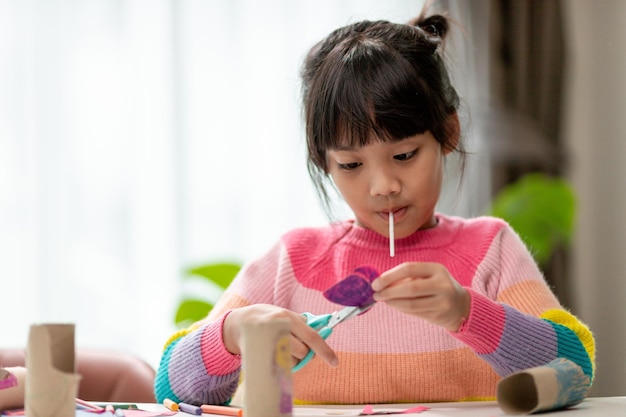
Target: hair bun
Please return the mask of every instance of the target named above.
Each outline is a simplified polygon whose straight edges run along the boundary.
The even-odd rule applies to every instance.
[[[419,16],[413,24],[417,26],[427,33],[430,36],[434,36],[439,38],[443,40],[448,32],[449,24],[447,18],[441,15],[433,15],[426,18]]]

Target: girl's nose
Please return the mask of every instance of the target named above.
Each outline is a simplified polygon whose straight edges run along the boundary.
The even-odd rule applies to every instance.
[[[372,175],[370,185],[370,193],[372,197],[381,196],[386,196],[399,193],[401,189],[401,180],[390,170],[379,170]]]

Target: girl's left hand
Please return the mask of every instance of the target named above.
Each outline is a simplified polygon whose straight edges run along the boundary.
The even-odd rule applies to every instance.
[[[381,274],[372,284],[372,288],[375,292],[374,299],[406,313],[419,317],[429,322],[443,327],[450,331],[457,332],[464,320],[468,317],[470,305],[470,294],[454,279],[443,265],[437,263],[415,262],[407,262],[399,265]]]

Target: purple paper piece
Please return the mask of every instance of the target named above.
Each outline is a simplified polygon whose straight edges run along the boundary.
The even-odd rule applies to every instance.
[[[352,273],[334,285],[329,288],[324,292],[324,296],[330,301],[345,306],[363,306],[376,302],[373,298],[374,292],[371,287],[371,282],[379,275],[377,271],[370,267],[360,267],[355,269]]]
[[[353,271],[354,273],[363,275],[369,282],[370,284],[380,275],[377,270],[371,267],[367,266],[362,266],[357,268]]]

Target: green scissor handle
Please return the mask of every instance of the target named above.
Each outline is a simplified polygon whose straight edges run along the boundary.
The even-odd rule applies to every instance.
[[[326,327],[329,323],[331,318],[332,318],[332,314],[313,315],[313,314],[306,312],[301,314],[306,317],[308,325],[319,333],[322,338],[325,339],[332,333],[332,328]],[[314,350],[309,350],[306,356],[297,364],[291,369],[294,373],[302,368],[313,358],[314,354]]]
[[[346,306],[341,310],[331,314],[314,315],[310,313],[301,313],[305,317],[307,323],[311,328],[315,329],[322,338],[325,339],[332,333],[334,327],[346,320],[357,316],[367,311],[375,305],[373,303],[361,306]],[[310,350],[307,354],[297,365],[292,368],[293,372],[298,371],[308,363],[314,355],[314,351]]]

